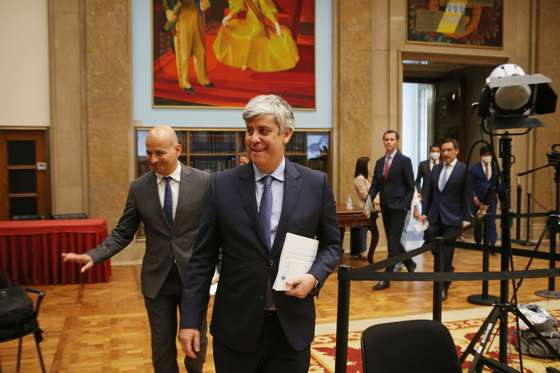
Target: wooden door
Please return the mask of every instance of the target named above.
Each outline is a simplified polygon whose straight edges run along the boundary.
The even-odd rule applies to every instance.
[[[46,143],[47,132],[40,130],[0,130],[0,220],[5,220],[21,217],[31,218],[35,217],[48,216],[50,212],[50,200]]]
[[[437,143],[447,138],[453,138],[457,140],[462,148],[464,144],[463,111],[462,83],[457,80],[445,80],[436,84],[436,109],[434,135]]]

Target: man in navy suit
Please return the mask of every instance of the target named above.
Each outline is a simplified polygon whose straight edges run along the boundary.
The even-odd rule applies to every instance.
[[[183,297],[180,340],[187,356],[195,357],[199,350],[199,330],[205,317],[208,300],[208,291],[221,246],[222,260],[220,277],[214,303],[211,327],[216,373],[251,372],[308,372],[310,356],[310,345],[314,335],[315,319],[314,297],[341,258],[342,250],[334,200],[326,175],[291,162],[285,158],[285,148],[292,135],[295,124],[291,106],[278,96],[267,95],[254,97],[245,107],[243,117],[246,125],[245,144],[252,163],[212,175],[207,208],[203,214],[199,234],[186,276]],[[287,281],[292,290],[282,291],[272,290],[287,232],[319,240],[316,258],[308,272]]]
[[[416,188],[420,193],[423,199],[425,199],[428,190],[428,186],[430,182],[431,174],[433,167],[439,163],[440,163],[440,150],[439,145],[433,143],[430,147],[429,159],[423,161],[419,163],[415,185],[416,183]]]
[[[385,155],[377,160],[374,170],[372,182],[369,192],[372,200],[376,197],[376,193],[380,193],[380,205],[383,218],[383,222],[387,238],[389,258],[406,252],[401,243],[401,238],[407,213],[410,207],[414,191],[414,180],[411,159],[398,152],[399,134],[393,130],[388,130],[383,135],[383,141],[385,148]],[[389,281],[381,281],[373,286],[373,290],[383,290],[390,286]],[[413,272],[416,266],[412,259],[408,259],[404,263],[409,272]],[[389,272],[394,270],[394,266],[385,268]]]
[[[480,208],[481,205],[487,205],[486,215],[488,216],[488,226],[484,236],[490,245],[495,245],[497,238],[495,219],[498,198],[497,193],[497,187],[498,181],[497,174],[492,166],[492,150],[487,146],[483,146],[480,150],[481,162],[474,164],[471,168],[471,172],[473,179],[473,201],[476,208]],[[482,225],[478,224],[474,229],[476,243],[480,244],[483,240]]]
[[[462,227],[466,225],[468,217],[466,202],[469,197],[467,182],[467,166],[458,160],[459,148],[458,142],[454,139],[445,139],[440,146],[443,162],[433,168],[427,196],[423,203],[423,214],[420,221],[428,220],[430,225],[426,234],[426,241],[430,241],[436,237],[447,235],[457,237]],[[453,265],[454,247],[444,243],[442,250],[442,266],[444,272],[453,272]],[[447,299],[448,291],[451,282],[445,282],[442,292],[442,300]]]

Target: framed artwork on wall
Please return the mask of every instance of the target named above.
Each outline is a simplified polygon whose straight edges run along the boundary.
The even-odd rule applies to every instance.
[[[296,109],[316,109],[315,22],[315,0],[152,0],[152,66],[153,72],[152,101],[154,108],[242,108],[249,99],[259,94],[276,94],[282,96]]]
[[[442,45],[499,48],[503,48],[503,0],[407,0],[407,21],[406,43],[437,43]]]

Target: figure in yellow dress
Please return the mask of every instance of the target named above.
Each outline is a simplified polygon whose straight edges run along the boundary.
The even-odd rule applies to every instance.
[[[204,25],[202,12],[210,7],[209,0],[163,0],[163,6],[166,11],[167,24],[164,29],[170,29],[173,33],[173,38],[175,53],[178,83],[181,88],[190,93],[195,92],[188,79],[189,69],[189,60],[193,56],[196,76],[199,83],[206,87],[213,87],[213,84],[208,79],[206,67],[206,52],[204,40]]]
[[[299,60],[299,55],[297,47],[288,28],[284,26],[280,26],[276,19],[277,9],[272,0],[229,0],[229,13],[223,20],[215,41],[213,47],[217,60],[224,64],[244,70],[248,68],[260,72],[270,72],[287,70],[293,68]],[[245,18],[232,18],[241,11],[247,12]]]

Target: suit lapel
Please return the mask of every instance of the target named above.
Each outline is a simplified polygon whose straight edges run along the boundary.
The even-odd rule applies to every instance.
[[[391,176],[392,173],[393,175],[395,171],[394,171],[398,165],[400,154],[400,153],[401,152],[397,151],[394,156],[389,166],[389,169],[387,175],[387,181]],[[384,165],[386,160],[386,156],[385,154],[385,158]]]
[[[438,165],[435,165],[433,170],[435,169],[434,177],[432,186],[433,185],[435,189],[435,192],[441,194],[442,192],[439,188],[439,182],[441,174],[443,170],[443,166],[440,167],[440,164],[436,164]],[[437,166],[437,170],[436,168]]]
[[[300,174],[294,165],[286,159],[283,202],[282,206],[282,210],[280,218],[272,248],[272,255],[275,256],[280,252],[279,242],[284,240],[279,239],[285,237],[288,228],[288,224],[293,213],[295,206],[297,206],[300,194],[301,182]]]
[[[433,169],[434,168],[430,169],[431,160],[428,160],[424,165],[424,173],[429,176],[430,174]],[[432,166],[434,167],[437,165]]]
[[[253,167],[251,163],[241,166],[238,175],[238,190],[242,200],[243,204],[251,222],[256,222],[255,224],[251,224],[262,244],[264,252],[268,255],[266,241],[264,237],[263,230],[258,218],[258,213],[256,199],[255,184]]]
[[[182,164],[181,165],[181,176],[179,186],[179,192],[176,212],[173,225],[176,225],[178,221],[184,217],[186,213],[185,209],[183,208],[187,203],[190,195],[187,191],[191,190],[192,184],[191,173],[192,175],[192,169]]]
[[[448,179],[443,191],[445,191],[452,182],[454,177],[456,176],[459,171],[460,165],[459,161],[457,161],[451,173],[448,177]]]

